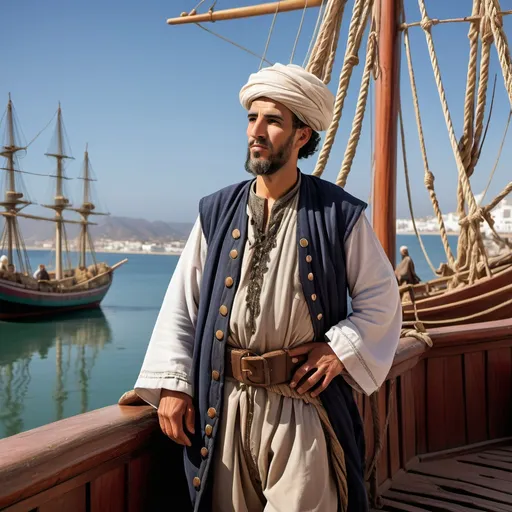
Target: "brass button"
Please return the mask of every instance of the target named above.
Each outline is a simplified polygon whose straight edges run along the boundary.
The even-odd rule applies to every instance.
[[[221,330],[217,330],[215,334],[216,338],[220,341],[223,340],[224,336],[224,332]]]
[[[205,432],[206,436],[210,437],[212,435],[213,429],[212,425],[207,424],[205,427]]]
[[[232,237],[235,239],[239,239],[241,235],[240,231],[238,229],[234,229],[232,232]]]
[[[220,372],[215,370],[213,371],[212,372],[212,376],[213,380],[218,381],[219,381],[220,377]]]
[[[309,273],[308,276],[308,280],[313,281],[314,277],[313,273]]]
[[[215,408],[212,407],[208,409],[207,414],[209,418],[214,419],[216,416],[216,412]]]
[[[318,300],[317,299],[317,295],[316,294],[312,294],[311,296],[311,300],[314,301]]]
[[[203,458],[206,458],[208,455],[208,449],[206,447],[202,447],[200,452]]]
[[[230,256],[232,259],[236,259],[238,256],[238,251],[235,249],[234,249],[230,251]]]
[[[198,477],[194,477],[193,481],[193,485],[196,489],[199,488],[199,487],[201,483],[200,479]]]
[[[225,280],[225,286],[229,288],[231,288],[233,286],[234,282],[232,278],[233,277],[227,277]]]
[[[322,320],[323,316],[322,312],[321,314],[320,312],[317,316],[317,318],[319,321]]]
[[[300,246],[304,248],[308,247],[309,243],[307,239],[303,238],[301,238],[299,242]]]
[[[228,313],[228,308],[224,305],[222,305],[219,309],[220,314],[225,317]]]
[[[306,261],[307,263],[311,263],[312,261],[312,257],[311,255],[307,255],[306,257]]]

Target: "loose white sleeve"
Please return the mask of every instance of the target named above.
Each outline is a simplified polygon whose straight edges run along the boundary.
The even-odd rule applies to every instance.
[[[155,407],[159,405],[161,389],[184,392],[193,397],[192,368],[193,348],[199,300],[199,295],[207,247],[199,217],[195,223],[173,275],[164,298],[135,387],[136,393],[144,400]]]
[[[399,340],[402,321],[402,309],[397,283],[393,269],[364,213],[358,220],[345,243],[346,268],[349,290],[352,301],[352,312],[347,318],[331,328],[326,334],[331,347],[344,365],[346,370],[359,387],[368,395],[378,389],[384,381],[391,367]]]

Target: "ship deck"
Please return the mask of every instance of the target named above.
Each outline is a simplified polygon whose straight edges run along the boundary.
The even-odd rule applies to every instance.
[[[512,511],[512,439],[505,444],[485,448],[480,451],[456,455],[446,458],[437,458],[429,456],[412,463],[404,472],[394,477],[389,489],[382,494],[382,511],[406,511],[410,512],[431,511],[455,511],[460,512],[491,511]]]

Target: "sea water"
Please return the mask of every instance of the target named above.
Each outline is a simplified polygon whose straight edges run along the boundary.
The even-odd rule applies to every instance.
[[[116,271],[112,286],[103,302],[100,310],[81,312],[37,322],[0,322],[0,438],[8,436],[80,413],[114,404],[125,391],[132,389],[139,371],[167,286],[178,261],[178,256],[137,254],[133,255],[101,254],[97,255],[98,261],[105,261],[111,265],[127,256],[130,261]],[[414,235],[398,235],[396,246],[407,245],[420,277],[425,280],[434,277]],[[425,236],[423,240],[434,266],[446,260],[439,236]],[[28,251],[33,269],[40,263],[50,263],[51,253],[44,251]],[[450,244],[455,249],[456,237],[451,237]]]

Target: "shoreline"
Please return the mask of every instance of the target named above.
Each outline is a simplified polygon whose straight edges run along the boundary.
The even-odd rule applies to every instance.
[[[128,251],[108,250],[101,249],[103,250],[95,250],[95,253],[100,254],[117,254],[121,255],[125,254],[138,255],[173,256],[180,256],[182,253],[182,251],[176,252],[154,251],[138,251],[132,250]],[[31,251],[40,251],[53,252],[55,248],[46,248],[34,246],[26,246],[26,250]],[[79,252],[76,250],[70,250],[69,253],[74,253]]]
[[[118,250],[108,250],[102,249],[95,251],[96,253],[127,255],[144,255],[167,256],[180,256],[183,251],[182,249],[174,252],[158,251],[147,251],[125,250],[126,251]],[[54,251],[54,248],[45,248],[38,246],[26,246],[26,249],[32,251],[45,251],[50,252]],[[397,231],[395,235],[416,236],[415,231]],[[420,232],[419,236],[441,236],[440,232],[432,232]],[[512,233],[499,233],[499,235],[505,238],[512,238]],[[447,236],[457,236],[460,234],[456,232],[448,232]],[[73,250],[69,252],[77,252],[77,250]]]

